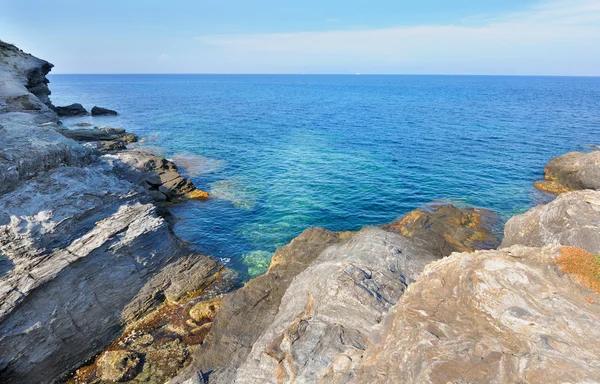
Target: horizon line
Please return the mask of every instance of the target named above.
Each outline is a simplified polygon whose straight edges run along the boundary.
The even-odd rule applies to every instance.
[[[424,73],[233,73],[199,72],[183,72],[147,73],[141,72],[119,73],[85,73],[48,73],[49,76],[58,75],[204,75],[227,76],[447,76],[484,77],[564,77],[599,78],[600,75],[572,75],[550,74],[461,74]]]

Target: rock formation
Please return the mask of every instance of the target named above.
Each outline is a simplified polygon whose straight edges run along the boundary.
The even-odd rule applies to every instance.
[[[57,130],[64,136],[80,142],[89,143],[98,152],[104,153],[127,149],[127,144],[135,142],[138,140],[137,135],[128,133],[122,128],[113,128],[105,126],[100,127],[96,127],[93,129],[71,129],[61,128]]]
[[[587,189],[600,189],[600,151],[595,151],[587,154],[579,152],[572,152],[552,159],[546,166],[545,171],[545,180],[534,184],[540,190],[557,194],[563,193],[574,190]]]
[[[0,352],[0,381],[4,383],[46,383],[71,370],[95,354],[119,335],[124,321],[142,316],[148,308],[145,304],[157,302],[156,292],[144,289],[149,282],[166,297],[175,297],[187,289],[205,289],[220,278],[222,266],[207,256],[195,256],[193,264],[185,264],[195,271],[194,279],[183,282],[161,272],[163,268],[177,271],[178,259],[191,256],[184,244],[174,234],[147,190],[127,179],[93,148],[68,138],[51,107],[45,76],[53,66],[2,42],[0,48],[0,168]],[[185,194],[194,187],[177,173],[178,184],[186,185]],[[125,134],[109,130],[96,130],[95,135]],[[215,284],[215,295],[227,286]]]
[[[113,110],[100,107],[94,106],[91,111],[91,115],[94,116],[114,116],[119,114],[117,112]]]

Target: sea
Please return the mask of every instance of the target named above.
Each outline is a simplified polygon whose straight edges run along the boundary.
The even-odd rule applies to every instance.
[[[435,202],[485,208],[497,212],[501,220],[496,233],[501,238],[503,221],[549,199],[548,195],[536,190],[532,183],[543,178],[544,165],[553,157],[572,151],[593,151],[600,145],[600,78],[571,77],[345,75],[49,75],[54,105],[81,103],[89,110],[95,105],[119,111],[116,117],[84,117],[63,119],[67,128],[81,122],[125,128],[141,137],[137,147],[173,160],[198,188],[208,191],[212,198],[206,202],[190,201],[174,205],[170,209],[178,219],[174,231],[198,252],[219,258],[246,279],[265,272],[273,252],[311,226],[319,226],[335,231],[357,230],[364,226],[387,224],[415,209]]]

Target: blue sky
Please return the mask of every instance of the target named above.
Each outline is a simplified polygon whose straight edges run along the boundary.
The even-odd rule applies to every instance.
[[[0,0],[0,39],[14,43],[25,50],[55,63],[54,73],[382,73],[600,75],[600,0],[477,0],[315,1],[216,1],[188,0],[154,1],[106,0],[99,2],[65,0],[43,1]]]

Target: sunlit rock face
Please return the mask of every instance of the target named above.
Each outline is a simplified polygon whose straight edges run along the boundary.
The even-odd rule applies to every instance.
[[[550,203],[533,208],[524,214],[513,217],[507,223],[505,227],[505,236],[502,243],[502,248],[517,244],[529,246],[560,245],[579,247],[593,253],[600,253],[600,192],[591,190],[583,190],[562,194]]]
[[[596,325],[600,318],[600,296],[587,288],[573,276],[563,273],[557,265],[557,260],[560,256],[560,247],[531,248],[520,246],[514,246],[503,250],[456,254],[429,265],[416,283],[410,286],[367,347],[362,370],[356,382],[383,383],[437,383],[460,382],[495,383],[533,382],[595,382],[600,380],[600,346],[589,341],[600,336],[600,331]]]

